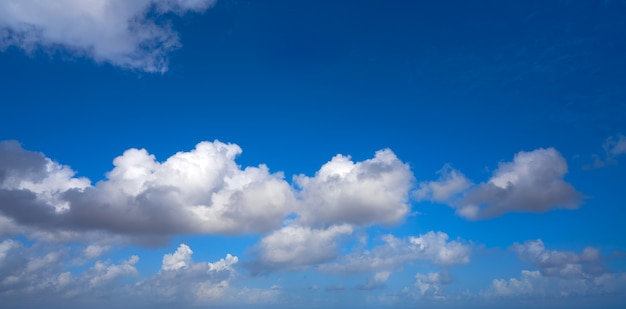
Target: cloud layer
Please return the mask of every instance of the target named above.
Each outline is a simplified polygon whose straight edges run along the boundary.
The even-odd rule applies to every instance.
[[[69,0],[46,1],[28,0],[8,0],[0,2],[0,50],[15,46],[26,51],[31,51],[40,47],[50,51],[61,48],[75,54],[91,58],[97,62],[106,62],[119,67],[150,72],[165,72],[168,68],[167,54],[181,46],[178,36],[169,23],[163,21],[162,15],[172,14],[183,15],[187,13],[201,13],[215,4],[216,0]]]

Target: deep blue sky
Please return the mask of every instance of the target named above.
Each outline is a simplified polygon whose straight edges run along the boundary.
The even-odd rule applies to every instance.
[[[608,308],[625,305],[626,268],[624,235],[626,121],[626,3],[622,1],[358,1],[245,1],[225,0],[197,2],[146,0],[137,9],[114,0],[90,2],[108,4],[119,11],[89,11],[72,0],[63,0],[58,11],[30,1],[0,3],[0,141],[16,140],[20,145],[13,153],[5,141],[0,158],[0,231],[0,299],[19,309],[18,302],[32,297],[26,287],[45,277],[59,281],[35,291],[53,302],[72,293],[62,288],[97,279],[97,260],[113,268],[136,254],[139,258],[104,286],[127,291],[140,283],[147,287],[167,272],[163,256],[189,245],[196,261],[217,261],[230,253],[240,260],[229,269],[206,278],[194,276],[186,291],[222,289],[208,298],[179,291],[162,299],[186,306],[217,304],[238,306],[243,295],[257,295],[253,304],[287,307],[307,299],[313,307],[341,306],[348,303],[384,308],[420,305],[450,307],[470,303],[480,307],[519,304],[548,307],[594,307],[600,297]],[[145,149],[161,163],[178,152],[190,152],[200,141],[234,143],[244,151],[235,161],[242,168],[266,163],[270,173],[281,172],[296,202],[273,223],[243,212],[234,230],[203,226],[158,230],[162,211],[174,221],[192,194],[156,207],[145,193],[133,193],[123,202],[92,196],[114,196],[128,186],[113,181],[113,160],[129,148]],[[88,178],[95,194],[65,194],[66,186],[47,195],[23,183],[43,181],[32,174],[39,166],[25,158],[27,169],[14,162],[34,151]],[[379,183],[361,186],[342,182],[303,186],[292,177],[302,174],[311,178],[337,154],[349,155],[358,166],[353,175],[377,174]],[[463,246],[455,261],[447,263],[425,253],[415,253],[410,239],[431,232],[446,232],[451,243]],[[286,231],[313,252],[329,252],[312,261],[300,255],[281,262],[269,257],[278,247],[264,247],[265,241]],[[141,236],[129,230],[145,221],[115,221],[116,212],[103,213],[111,222],[87,219],[98,205],[114,205],[132,219],[134,205],[143,209],[147,224]],[[373,265],[358,273],[343,268],[354,255],[373,257],[378,252],[407,258],[387,266]],[[50,206],[61,199],[81,213],[65,220],[60,212],[27,221],[21,214]],[[58,269],[31,274],[28,265],[62,251]],[[139,35],[151,26],[178,37],[177,47],[166,47],[166,36],[147,37],[161,43],[153,45]],[[70,303],[81,304],[84,299],[109,297],[95,282],[91,288],[71,294]],[[440,199],[428,184],[445,186],[446,175],[467,184]],[[42,208],[27,209],[13,198],[17,192],[33,194]],[[389,166],[374,160],[376,151],[389,148],[398,158]],[[138,306],[154,305],[145,290],[126,295]],[[174,175],[162,172],[143,185],[160,189]],[[169,184],[181,193],[194,186],[195,177]],[[398,238],[404,249],[385,247],[385,235]],[[107,248],[99,254],[84,254],[89,244]],[[149,67],[151,57],[167,60],[167,66]],[[57,278],[68,271],[74,280],[63,286]],[[485,211],[472,215],[461,211],[475,204]],[[178,276],[193,276],[187,259]],[[511,183],[501,188],[495,179],[504,173]],[[325,196],[338,212],[325,213]],[[539,252],[528,249],[540,239],[545,248]],[[209,193],[222,188],[199,182]],[[263,197],[255,195],[254,204],[265,208]],[[197,203],[214,203],[210,193]],[[109,50],[131,44],[117,55]],[[140,238],[149,234],[161,240],[154,242]],[[60,237],[77,231],[88,236]],[[405,212],[392,218],[390,213],[400,208]],[[436,173],[448,163],[450,173]],[[388,191],[390,200],[375,202]],[[92,13],[102,19],[80,19]]]

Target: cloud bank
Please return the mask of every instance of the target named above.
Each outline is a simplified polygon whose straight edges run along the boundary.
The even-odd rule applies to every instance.
[[[183,15],[189,13],[202,13],[215,4],[216,0],[63,0],[48,1],[28,0],[7,0],[0,2],[0,50],[15,46],[28,52],[40,47],[49,51],[61,48],[79,56],[88,57],[99,63],[105,62],[122,68],[150,72],[165,72],[168,68],[168,54],[181,46],[177,33],[169,23],[164,21],[168,14]]]
[[[626,273],[611,273],[603,264],[604,260],[598,249],[591,247],[584,248],[581,254],[569,251],[551,250],[546,249],[542,240],[537,240],[527,241],[522,244],[515,243],[510,249],[517,254],[520,260],[532,264],[538,270],[523,270],[518,278],[502,279],[494,279],[490,288],[482,293],[488,297],[523,298],[541,297],[546,298],[562,298],[570,296],[603,295],[622,292],[626,282]]]
[[[223,234],[266,233],[279,228],[288,215],[296,216],[289,225],[267,236],[261,247],[297,247],[299,238],[303,244],[317,238],[321,247],[330,248],[336,235],[350,234],[353,228],[375,224],[390,224],[400,222],[409,211],[409,193],[413,177],[408,165],[403,163],[389,150],[380,150],[374,158],[354,163],[340,154],[323,166],[314,177],[296,176],[297,189],[285,181],[282,173],[270,173],[267,165],[241,168],[234,160],[242,151],[238,145],[219,142],[200,142],[192,151],[176,153],[161,163],[144,149],[129,149],[113,160],[114,168],[106,174],[106,178],[93,185],[87,178],[77,178],[71,168],[53,161],[41,153],[25,150],[15,141],[0,142],[0,220],[7,222],[5,234],[42,231],[53,232],[88,232],[101,231],[124,236],[165,238],[180,234]],[[282,235],[295,235],[301,237],[284,242]],[[268,256],[267,261],[275,261]]]

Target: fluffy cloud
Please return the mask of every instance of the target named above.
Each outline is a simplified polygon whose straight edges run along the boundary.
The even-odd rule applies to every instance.
[[[256,271],[278,269],[298,269],[328,262],[337,256],[337,242],[357,228],[374,224],[391,224],[399,222],[406,216],[410,208],[408,201],[413,179],[413,175],[408,165],[399,160],[391,150],[387,149],[376,152],[374,158],[355,163],[347,156],[337,155],[319,169],[313,177],[301,175],[294,177],[294,181],[300,190],[297,194],[296,218],[288,222],[288,225],[263,238],[257,247],[257,262],[254,266]]]
[[[410,208],[408,204],[409,192],[412,186],[413,176],[408,165],[399,160],[391,150],[387,149],[376,152],[375,157],[361,162],[352,162],[348,156],[336,155],[331,161],[323,165],[313,178],[302,175],[295,177],[296,184],[301,188],[300,197],[302,201],[299,208],[300,222],[306,225],[350,224],[360,226],[378,223],[387,224],[397,223],[406,216]]]
[[[162,22],[163,16],[171,13],[182,15],[189,12],[201,13],[215,4],[216,0],[63,0],[49,1],[27,0],[7,0],[0,2],[0,50],[13,46],[29,51],[39,47],[51,50],[62,48],[76,54],[89,57],[98,62],[107,62],[119,67],[140,70],[148,72],[166,72],[168,65],[167,54],[181,46],[178,36],[169,23]]]
[[[40,153],[25,150],[16,142],[0,142],[0,221],[7,222],[0,230],[4,235],[26,234],[30,236],[71,240],[85,233],[108,233],[113,236],[131,236],[134,241],[153,244],[178,234],[233,234],[267,232],[278,228],[288,215],[293,214],[292,226],[268,236],[266,241],[275,241],[279,235],[296,231],[308,233],[307,239],[324,239],[338,231],[344,234],[355,228],[378,224],[392,224],[401,221],[409,211],[409,194],[413,177],[408,165],[402,162],[389,150],[378,151],[373,158],[359,162],[352,162],[348,157],[337,155],[312,177],[301,175],[294,178],[298,188],[293,187],[283,179],[283,173],[270,173],[266,165],[242,168],[234,160],[242,151],[237,145],[218,142],[200,142],[192,151],[176,153],[161,163],[144,149],[129,149],[113,161],[114,167],[103,180],[93,185],[87,178],[76,178],[71,168],[55,162]],[[92,247],[86,255],[97,256],[97,247]],[[274,263],[275,259],[267,257],[266,261]]]
[[[389,235],[383,236],[384,244],[373,248],[372,250],[363,250],[355,252],[342,257],[335,263],[327,264],[320,266],[321,270],[329,272],[352,273],[360,273],[380,271],[391,271],[396,270],[409,263],[416,261],[426,261],[441,266],[450,266],[468,263],[470,258],[471,250],[470,246],[454,240],[450,241],[448,234],[441,232],[434,232],[432,231],[417,237],[410,237],[402,239]]]
[[[53,162],[42,154],[24,150],[15,142],[0,142],[0,198],[3,202],[0,211],[6,217],[18,224],[46,229],[89,230],[102,230],[131,235],[171,235],[179,233],[241,233],[257,231],[267,231],[280,225],[281,220],[294,209],[295,198],[289,184],[282,179],[282,174],[270,174],[267,166],[240,168],[233,159],[242,151],[237,145],[216,142],[201,142],[191,152],[179,152],[161,163],[145,150],[133,149],[128,150],[114,160],[115,168],[107,174],[107,179],[91,187],[88,180],[74,178],[71,169]]]
[[[174,254],[168,254],[164,255],[162,262],[162,270],[166,271],[171,270],[176,270],[187,267],[191,264],[191,256],[193,252],[186,244],[181,244]]]
[[[565,208],[570,209],[577,208],[583,196],[562,178],[568,171],[566,160],[554,148],[540,149],[529,152],[520,152],[515,155],[513,161],[501,163],[487,182],[472,186],[469,181],[458,171],[445,169],[438,181],[421,183],[414,195],[417,200],[429,200],[447,204],[456,209],[458,214],[466,218],[474,220],[484,219],[502,215],[509,212],[543,212],[557,208]]]
[[[257,258],[259,265],[255,265],[255,268],[264,269],[297,269],[320,264],[332,260],[338,255],[337,250],[338,240],[343,237],[352,233],[353,229],[350,225],[344,224],[321,229],[317,229],[295,225],[289,225],[264,237],[257,246]]]

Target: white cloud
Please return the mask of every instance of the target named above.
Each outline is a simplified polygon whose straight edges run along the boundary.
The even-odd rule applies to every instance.
[[[321,167],[314,177],[300,175],[294,178],[298,188],[293,188],[285,181],[282,173],[271,173],[266,165],[242,168],[234,160],[242,151],[238,145],[215,142],[200,142],[192,151],[176,153],[162,163],[144,149],[129,149],[113,160],[114,168],[106,174],[106,178],[93,186],[87,178],[76,178],[71,168],[52,161],[41,153],[25,150],[16,142],[0,142],[0,220],[7,222],[5,234],[26,234],[43,238],[74,240],[82,234],[92,232],[128,236],[136,242],[153,244],[160,243],[176,234],[233,234],[265,232],[278,228],[289,214],[294,216],[293,224],[319,232],[333,226],[349,225],[353,228],[375,224],[393,224],[401,221],[409,211],[409,193],[413,179],[409,166],[399,160],[391,150],[379,150],[373,158],[355,163],[340,154]]]
[[[474,220],[490,218],[511,212],[544,212],[557,208],[575,209],[579,206],[582,195],[563,179],[568,170],[566,161],[555,148],[539,149],[528,152],[521,151],[515,155],[513,161],[501,163],[487,182],[468,187],[469,181],[459,172],[452,170],[446,170],[439,181],[431,182],[420,183],[420,189],[414,194],[418,200],[431,200],[436,202],[445,203],[455,208],[460,216]],[[459,192],[463,187],[467,187],[464,191]]]
[[[168,67],[167,54],[181,46],[177,34],[168,23],[162,21],[162,16],[168,13],[182,15],[189,12],[201,13],[215,4],[216,0],[62,0],[49,1],[29,0],[5,0],[0,3],[0,50],[15,46],[29,52],[39,47],[49,50],[62,48],[78,55],[91,58],[97,62],[106,62],[124,68],[140,70],[148,72],[165,72]]]
[[[386,235],[382,238],[384,244],[373,248],[372,250],[360,250],[341,257],[338,261],[333,263],[322,265],[319,269],[329,272],[352,273],[360,273],[382,271],[393,271],[402,267],[407,264],[417,261],[423,261],[442,266],[450,266],[468,263],[470,259],[471,247],[455,240],[450,241],[448,234],[441,232],[434,232],[432,231],[417,237],[409,237],[401,239],[391,235]]]
[[[163,257],[161,270],[178,270],[182,268],[187,267],[191,265],[191,256],[193,252],[186,244],[181,244],[178,248],[175,253],[171,254],[165,254]]]
[[[337,248],[339,239],[352,233],[353,229],[350,225],[345,224],[341,225],[335,225],[322,229],[318,229],[295,225],[286,226],[264,237],[257,246],[257,253],[258,267],[265,269],[298,269],[320,264],[332,260],[338,255]]]
[[[26,151],[14,142],[0,142],[0,168],[4,177],[0,178],[0,198],[3,202],[0,210],[4,215],[23,225],[56,230],[107,230],[115,233],[138,236],[165,236],[181,233],[240,233],[266,231],[279,226],[283,218],[294,210],[295,197],[288,183],[283,180],[282,174],[270,174],[267,166],[240,168],[233,159],[242,151],[237,145],[217,142],[201,142],[191,152],[179,152],[161,163],[145,150],[133,149],[128,150],[114,160],[115,168],[107,174],[107,178],[90,187],[88,180],[72,178],[73,172],[68,168],[53,162],[40,153]],[[63,180],[39,190],[50,178]],[[60,212],[55,205],[60,203],[65,206]],[[38,184],[27,186],[23,185],[30,183]],[[59,168],[49,169],[51,165]]]
[[[223,258],[218,261],[213,263],[209,262],[208,263],[208,270],[213,272],[228,271],[232,270],[232,266],[238,262],[238,257],[236,256],[232,256],[231,254],[227,254],[225,258]]]
[[[376,152],[375,157],[361,162],[354,162],[348,157],[340,155],[335,156],[331,161],[323,165],[313,178],[301,175],[294,178],[297,185],[302,189],[300,193],[301,203],[298,211],[300,215],[300,222],[305,225],[317,225],[340,224],[345,223],[360,226],[364,226],[378,223],[383,224],[391,224],[396,223],[403,219],[409,211],[410,207],[408,203],[409,191],[412,187],[413,175],[408,165],[399,160],[391,150],[387,149]]]

